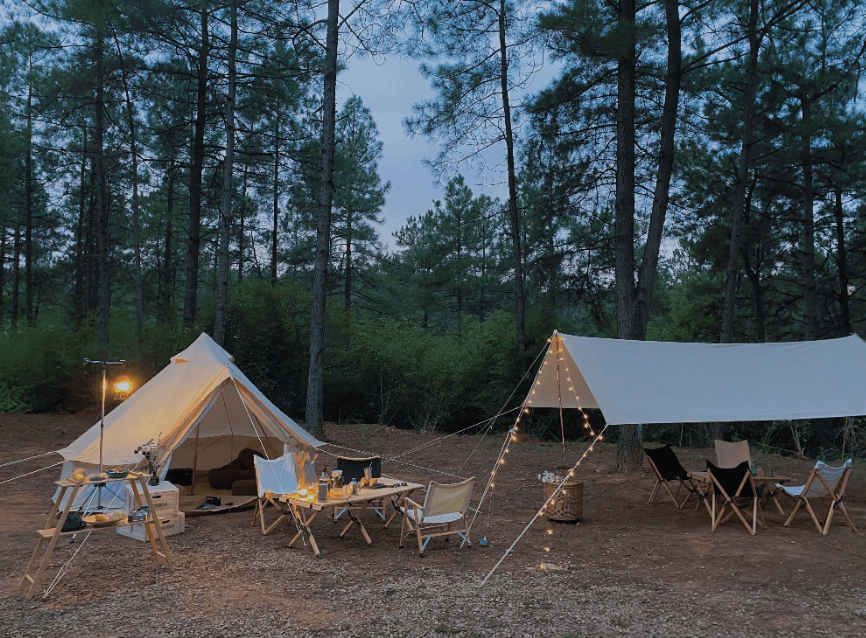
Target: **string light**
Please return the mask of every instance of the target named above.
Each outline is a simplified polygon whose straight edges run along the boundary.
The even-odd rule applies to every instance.
[[[564,367],[568,391],[573,393],[575,403],[583,418],[583,427],[587,435],[594,438],[589,446],[575,463],[572,468],[540,508],[521,534],[505,552],[503,556],[483,581],[483,585],[500,564],[511,552],[516,544],[538,517],[544,516],[548,506],[556,503],[556,498],[563,489],[567,480],[575,476],[575,470],[594,448],[594,444],[603,439],[604,430],[597,434],[592,427],[587,412],[583,409],[580,397],[575,389],[568,365],[560,347],[553,354],[549,346],[529,393],[521,409],[515,418],[513,427],[508,431],[508,437],[503,443],[499,456],[488,481],[489,488],[494,488],[493,480],[499,467],[505,464],[504,455],[510,453],[510,443],[517,440],[518,425],[522,416],[530,414],[530,409],[532,402],[531,396],[537,393],[535,387],[543,386],[542,374],[549,369],[549,363],[556,361],[557,388],[560,394],[560,415],[562,410],[561,401],[560,366]],[[547,339],[548,344],[552,344],[556,338],[560,344],[564,341],[555,330],[553,336]],[[553,530],[548,528],[545,533],[548,537],[553,534]],[[542,550],[549,553],[552,548],[543,545]],[[547,565],[543,564],[538,568],[545,569]]]

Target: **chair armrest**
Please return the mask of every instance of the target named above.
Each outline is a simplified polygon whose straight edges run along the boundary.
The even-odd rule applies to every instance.
[[[406,503],[411,504],[411,505],[414,509],[419,510],[423,509],[423,506],[419,504],[413,500],[407,497],[402,500],[403,507],[406,507]]]

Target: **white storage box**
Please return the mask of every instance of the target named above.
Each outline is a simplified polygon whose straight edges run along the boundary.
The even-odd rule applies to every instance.
[[[179,512],[179,492],[176,486],[171,483],[162,480],[158,485],[147,487],[153,501],[155,512],[162,516],[175,515]],[[128,483],[125,487],[125,505],[127,512],[132,512],[136,510],[135,499],[131,486]],[[140,493],[140,485],[135,485],[138,489],[140,498],[144,501],[143,504],[147,504],[143,494]]]
[[[160,522],[164,536],[169,536],[183,533],[185,530],[185,514],[182,512],[169,516],[160,516]],[[137,522],[130,525],[125,525],[117,527],[117,533],[132,538],[142,541],[148,541],[144,522]],[[154,530],[155,540],[158,540],[155,528]]]

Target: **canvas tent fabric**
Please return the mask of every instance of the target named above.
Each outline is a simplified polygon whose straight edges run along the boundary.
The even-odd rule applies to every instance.
[[[568,408],[599,408],[609,425],[632,424],[784,420],[866,415],[866,343],[858,336],[807,342],[745,344],[709,344],[619,340],[555,334],[527,400],[527,407],[559,407]]]
[[[162,469],[163,476],[168,467],[194,467],[199,471],[222,466],[231,461],[245,446],[264,451],[270,459],[289,452],[302,461],[311,458],[322,443],[302,428],[272,403],[236,366],[233,357],[203,332],[189,347],[171,358],[170,364],[105,417],[103,435],[103,468],[137,468],[144,458],[134,450],[149,441],[157,441],[172,456]],[[89,475],[99,470],[100,421],[71,444],[57,452],[65,458],[60,478],[68,476],[76,467],[83,467]],[[88,498],[88,493],[76,500]]]

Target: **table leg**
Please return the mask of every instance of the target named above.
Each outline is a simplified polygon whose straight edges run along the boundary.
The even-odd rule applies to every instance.
[[[319,557],[320,553],[313,534],[311,530],[310,525],[319,513],[319,511],[313,511],[308,519],[303,510],[293,505],[291,505],[295,520],[299,523],[300,528],[290,541],[287,547],[292,547],[298,538],[305,534],[309,541],[314,554]]]
[[[369,501],[362,504],[356,514],[351,507],[347,507],[346,511],[350,519],[349,523],[343,529],[339,536],[342,539],[348,530],[353,524],[357,523],[364,538],[367,544],[372,544],[372,541],[360,519],[360,517],[368,507],[370,503]]]

